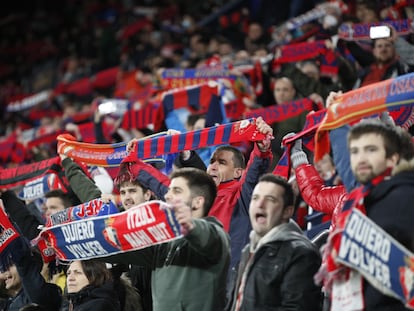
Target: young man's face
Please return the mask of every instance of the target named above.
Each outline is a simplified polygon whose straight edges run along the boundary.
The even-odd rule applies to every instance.
[[[57,197],[50,197],[46,199],[44,206],[44,213],[46,217],[47,217],[56,213],[64,210],[65,208],[65,206],[61,198]]]
[[[204,216],[203,208],[199,208],[195,209],[192,207],[201,207],[200,201],[196,198],[194,198],[190,188],[187,179],[180,177],[176,177],[171,179],[168,191],[164,197],[166,202],[170,204],[179,201],[184,203],[192,208],[192,217],[196,218],[200,218]]]
[[[144,192],[142,187],[140,185],[130,182],[124,182],[120,187],[120,198],[123,206],[125,210],[149,200],[150,198],[150,193],[151,192],[147,191]]]
[[[6,272],[2,273],[2,278],[4,279],[5,283],[5,289],[9,292],[14,296],[21,289],[22,285],[22,283],[20,277],[18,273],[15,265],[13,265],[9,267],[9,268]]]
[[[175,201],[179,200],[191,206],[191,193],[187,180],[182,177],[176,177],[171,180],[168,191],[165,195],[165,201],[170,204]]]
[[[240,177],[242,170],[241,168],[236,168],[233,159],[233,152],[225,150],[219,150],[215,151],[210,160],[210,164],[208,166],[206,171],[213,179],[217,187],[221,182],[232,180],[236,178]]]
[[[350,161],[352,170],[355,177],[361,184],[365,184],[369,182],[374,178],[385,172],[386,168],[392,167],[396,164],[397,160],[395,155],[387,159],[386,156],[385,143],[383,137],[374,133],[368,133],[350,141],[349,143]]]
[[[293,206],[284,208],[284,204],[283,195],[285,191],[283,187],[272,182],[259,182],[254,189],[251,200],[249,210],[250,219],[252,227],[256,234],[262,237],[273,228],[283,223],[288,222],[293,213]]]

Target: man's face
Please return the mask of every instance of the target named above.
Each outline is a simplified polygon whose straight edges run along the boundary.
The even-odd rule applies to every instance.
[[[335,173],[335,167],[332,162],[331,158],[329,154],[325,154],[320,161],[319,161],[315,163],[315,167],[319,174],[323,180],[329,180]]]
[[[142,187],[137,184],[129,182],[124,182],[120,187],[120,196],[122,204],[125,210],[149,200],[150,195],[148,191],[144,192]]]
[[[190,206],[191,206],[191,193],[187,180],[182,177],[176,177],[171,180],[168,191],[165,195],[165,201],[170,204],[178,200],[183,202]]]
[[[378,63],[388,63],[393,60],[394,60],[395,56],[395,48],[393,44],[390,40],[391,39],[377,39],[374,46],[373,50],[373,54],[375,58]]]
[[[283,223],[287,222],[293,213],[293,206],[284,208],[284,204],[283,195],[285,190],[281,186],[271,182],[259,182],[254,189],[251,200],[249,210],[249,214],[252,227],[256,234],[262,237],[273,228]]]
[[[44,213],[46,217],[47,217],[56,213],[64,210],[65,208],[65,206],[62,200],[58,197],[49,197],[51,198],[47,198],[45,203],[44,206]]]
[[[221,182],[232,180],[240,176],[236,174],[242,169],[235,167],[233,159],[233,152],[225,150],[219,150],[215,151],[210,160],[210,164],[208,166],[206,171],[213,179],[217,187]]]
[[[253,24],[250,25],[248,29],[248,38],[254,41],[258,39],[262,36],[262,27],[258,24],[253,23]]]
[[[274,97],[277,103],[279,104],[293,100],[296,92],[290,80],[286,78],[281,78],[277,80],[276,81],[274,87]]]
[[[382,136],[374,133],[369,133],[359,137],[358,139],[354,139],[349,142],[350,160],[352,170],[355,177],[361,184],[365,184],[369,182],[374,178],[385,172],[386,169],[395,165],[396,161],[395,157],[386,158],[386,152]]]
[[[10,292],[13,296],[22,288],[22,283],[20,277],[18,273],[15,265],[11,265],[8,270],[2,274],[2,278],[4,278],[5,282],[5,289]]]

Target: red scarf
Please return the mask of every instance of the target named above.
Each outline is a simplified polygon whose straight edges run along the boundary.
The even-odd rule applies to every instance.
[[[317,283],[323,283],[326,290],[330,291],[332,286],[332,282],[339,276],[349,272],[350,269],[335,262],[335,256],[339,251],[341,241],[342,233],[344,230],[347,219],[352,209],[355,208],[365,214],[367,213],[364,204],[364,200],[369,194],[371,190],[391,174],[391,169],[387,169],[384,173],[376,177],[366,184],[355,189],[350,193],[348,198],[343,207],[337,223],[335,231],[331,232],[329,235],[327,243],[324,248],[323,253],[323,262],[317,274],[314,276]]]

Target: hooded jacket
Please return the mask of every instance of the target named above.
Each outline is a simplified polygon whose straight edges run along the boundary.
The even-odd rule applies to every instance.
[[[321,259],[318,249],[303,234],[301,230],[295,222],[291,221],[273,228],[260,240],[253,230],[250,236],[251,242],[243,250],[238,273],[236,285],[233,292],[233,299],[229,310],[235,310],[238,293],[243,274],[247,275],[240,310],[248,311],[273,310],[320,310],[321,304],[321,289],[315,285],[313,278],[321,263]],[[253,261],[248,265],[249,257]]]
[[[193,220],[195,226],[193,230],[183,238],[143,249],[103,258],[106,262],[143,265],[152,269],[152,275],[151,279],[152,285],[153,311],[179,311],[183,310],[212,311],[223,310],[225,304],[226,280],[229,262],[229,242],[228,237],[218,222],[212,217]]]

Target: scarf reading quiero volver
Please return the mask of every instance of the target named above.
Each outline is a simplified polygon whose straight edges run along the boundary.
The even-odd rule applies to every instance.
[[[395,110],[400,110],[397,118],[406,119],[409,123],[414,101],[414,73],[399,76],[399,77],[372,84],[346,93],[338,97],[337,101],[327,108],[327,112],[315,135],[315,148],[314,153],[315,161],[319,161],[324,155],[329,152],[330,147],[328,131],[359,120],[364,117],[371,116],[388,110],[392,116]],[[398,125],[403,124],[402,120],[398,120],[393,116],[394,119]]]
[[[414,254],[409,251],[396,240],[357,209],[353,209],[348,216],[342,236],[336,260],[343,265],[348,267],[358,272],[373,286],[383,294],[400,300],[407,308],[414,309]]]
[[[41,236],[47,240],[49,244],[54,250],[58,259],[64,261],[102,257],[124,252],[142,249],[154,245],[174,240],[182,237],[179,224],[176,219],[173,211],[169,205],[161,201],[150,201],[131,208],[124,212],[109,215],[92,217],[65,223],[42,229]]]
[[[50,216],[46,221],[45,228],[49,228],[54,226],[71,222],[92,217],[109,215],[118,213],[118,209],[112,201],[106,203],[102,201],[102,199],[98,198],[78,205],[67,208]],[[39,234],[39,236],[31,241],[31,245],[36,245],[40,251],[44,262],[48,263],[56,261],[56,256],[55,252],[44,235]]]
[[[348,267],[339,263],[336,259],[341,246],[343,233],[347,222],[353,210],[357,210],[366,215],[366,210],[364,204],[364,200],[375,186],[384,181],[391,173],[391,169],[387,169],[384,173],[374,178],[368,183],[353,190],[349,195],[343,207],[336,224],[335,230],[330,233],[326,244],[323,250],[323,262],[318,272],[315,276],[316,283],[323,283],[325,290],[331,294],[331,304],[332,310],[340,310],[349,311],[362,310],[364,305],[361,275]]]
[[[140,140],[135,144],[135,150],[136,154],[139,159],[148,159],[167,154],[177,153],[186,150],[194,150],[209,146],[246,141],[259,141],[267,138],[263,134],[259,132],[254,119],[244,120],[188,132],[171,135],[155,136]],[[58,138],[58,153],[64,154],[74,159],[91,165],[102,166],[118,166],[127,155],[125,143],[111,144],[92,144],[77,142],[73,136],[69,135],[60,135]]]

